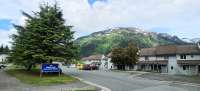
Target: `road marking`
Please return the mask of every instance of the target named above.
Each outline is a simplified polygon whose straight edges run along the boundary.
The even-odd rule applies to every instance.
[[[94,83],[90,82],[75,76],[73,76],[73,77],[78,79],[83,82],[96,87],[101,88],[101,91],[110,91],[112,90],[108,88]]]

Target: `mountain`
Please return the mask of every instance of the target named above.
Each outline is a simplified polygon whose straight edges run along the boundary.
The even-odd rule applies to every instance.
[[[200,38],[194,38],[190,40],[193,41],[195,43],[200,42]]]
[[[141,48],[154,47],[160,45],[178,44],[176,45],[187,44],[176,36],[172,36],[168,34],[164,33],[149,32],[138,28],[130,27],[126,28],[122,27],[117,27],[119,28],[114,28],[108,29],[103,31],[95,32],[87,36],[79,37],[81,38],[76,39],[76,43],[80,45],[80,57],[87,56],[94,54],[106,54],[110,52],[114,47],[126,47],[130,41],[136,44]]]
[[[195,44],[200,42],[200,38],[191,38],[193,39],[186,38],[182,38],[183,41],[191,44]]]

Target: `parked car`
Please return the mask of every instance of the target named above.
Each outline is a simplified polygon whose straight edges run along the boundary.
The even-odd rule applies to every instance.
[[[86,64],[84,65],[83,66],[83,70],[97,70],[99,68],[95,65],[91,64]]]
[[[83,66],[85,65],[82,64],[76,64],[76,68],[80,70],[83,70]]]
[[[98,66],[94,64],[90,64],[91,69],[94,70],[98,70],[99,67]]]
[[[0,69],[7,67],[5,64],[0,64]]]

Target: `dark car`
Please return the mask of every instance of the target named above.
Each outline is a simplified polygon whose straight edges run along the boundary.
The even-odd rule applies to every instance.
[[[89,64],[85,64],[84,66],[83,64],[83,70],[91,70],[91,68]]]
[[[97,70],[99,68],[95,65],[91,64],[86,64],[83,66],[83,70]]]
[[[94,64],[90,64],[90,68],[93,70],[98,70],[98,66]]]

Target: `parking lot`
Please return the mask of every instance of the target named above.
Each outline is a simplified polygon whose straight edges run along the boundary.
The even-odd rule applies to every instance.
[[[167,81],[180,82],[191,83],[200,84],[200,76],[193,76],[179,75],[170,75],[166,74],[154,73],[145,73],[147,74],[142,74],[137,76],[140,77],[153,80]]]
[[[144,77],[144,75],[148,75],[148,73],[141,72],[143,73],[141,75],[139,71],[135,74],[131,74],[128,72],[121,72],[107,71],[95,70],[91,71],[79,70],[70,68],[65,70],[65,73],[75,76],[88,81],[102,86],[108,88],[113,91],[156,91],[154,90],[159,91],[199,91],[200,87],[200,86],[192,84],[184,83],[176,83],[172,81],[168,81],[164,79],[163,80],[155,79],[150,79],[150,77]],[[171,79],[174,80],[176,79]]]

